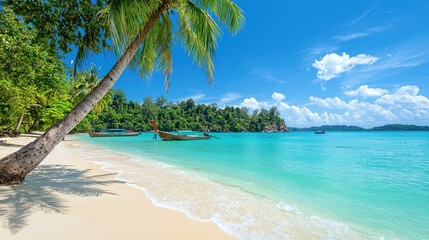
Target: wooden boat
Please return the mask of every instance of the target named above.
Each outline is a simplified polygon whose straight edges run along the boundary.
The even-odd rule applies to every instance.
[[[325,134],[325,131],[323,130],[317,130],[313,132],[316,134]]]
[[[158,134],[161,139],[165,141],[174,140],[205,140],[210,139],[210,136],[208,135],[201,136],[195,135],[179,134],[175,134],[163,131],[161,131],[158,129],[156,124],[154,120],[151,120],[153,126],[156,134]]]
[[[103,130],[99,132],[88,132],[88,134],[92,137],[112,137],[129,136],[135,136],[141,134],[138,132],[129,131],[125,129],[106,129],[108,130]]]

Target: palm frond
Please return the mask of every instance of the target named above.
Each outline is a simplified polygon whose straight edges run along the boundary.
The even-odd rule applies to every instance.
[[[151,77],[151,74],[154,72],[157,53],[156,50],[156,31],[157,25],[157,23],[148,34],[143,42],[141,47],[136,53],[130,63],[130,65],[134,70],[139,69],[139,73],[142,78]]]
[[[179,17],[178,23],[179,25],[177,36],[188,53],[200,67],[205,68],[206,73],[211,81],[213,78],[214,65],[213,64],[212,58],[215,54],[215,50],[217,43],[217,38],[221,36],[221,31],[219,27],[208,13],[190,1],[187,1],[186,4],[181,5],[177,10]]]
[[[77,47],[77,53],[74,61],[73,76],[77,75],[77,69],[82,67],[85,59],[87,59],[88,55],[93,52],[97,52],[101,51],[98,41],[99,30],[97,26],[98,25],[90,24],[85,25],[83,33],[84,33],[83,37],[76,43]],[[98,22],[103,26],[107,26],[108,19],[108,15],[105,9],[102,9],[97,15],[93,16],[91,21]]]
[[[164,14],[161,19],[159,26],[157,29],[156,44],[158,47],[157,62],[158,68],[165,74],[164,84],[168,92],[170,85],[170,80],[171,74],[173,70],[172,63],[172,58],[171,54],[173,34],[172,32],[173,30],[172,23],[168,14]]]
[[[73,72],[73,76],[76,76],[77,72],[77,69],[82,66],[83,63],[86,58],[87,58],[88,54],[88,48],[84,45],[80,46],[79,45],[77,52],[74,62]]]
[[[134,39],[137,34],[140,30],[142,26],[146,23],[149,18],[154,10],[158,8],[162,4],[162,0],[146,0],[142,1],[136,0],[111,0],[109,4],[104,11],[107,12],[108,10],[108,21],[110,25],[112,36],[114,46],[117,54],[121,54],[130,44]]]
[[[98,74],[98,70],[95,65],[91,65],[90,69],[86,71],[81,72],[77,72],[74,78],[75,79],[73,85],[72,91],[70,95],[71,102],[75,105],[84,99],[91,91],[97,87],[99,83]],[[112,101],[113,92],[110,90],[94,107],[95,112],[98,114],[109,106]]]
[[[238,33],[244,26],[245,20],[243,12],[233,1],[229,0],[194,0],[195,3],[203,9],[210,12],[213,11],[218,18],[220,22],[224,24],[232,34]]]
[[[171,19],[171,11],[177,12],[177,31],[176,36],[183,47],[188,54],[198,66],[204,69],[210,82],[213,80],[214,66],[212,58],[214,57],[218,39],[222,36],[222,31],[212,16],[216,16],[219,20],[219,22],[225,24],[228,30],[235,35],[244,26],[244,18],[242,10],[230,0],[173,0],[169,2],[165,0],[110,0],[108,6],[100,13],[100,17],[107,22],[110,26],[113,44],[117,55],[121,55],[135,38],[138,33],[147,22],[150,17],[161,5],[166,4],[171,8],[165,11],[146,36],[130,63],[132,68],[136,70],[139,69],[140,76],[144,77],[150,77],[155,70],[159,70],[163,72],[165,76],[164,82],[168,92],[170,84],[170,78],[173,70],[172,63],[173,23]]]

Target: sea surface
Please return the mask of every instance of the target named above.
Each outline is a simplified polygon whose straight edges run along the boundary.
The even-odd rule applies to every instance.
[[[176,209],[195,219],[214,222],[222,229],[242,239],[429,239],[429,132],[328,132],[323,135],[317,135],[312,132],[292,132],[288,133],[211,133],[221,139],[194,141],[153,141],[153,133],[144,133],[135,137],[91,138],[83,134],[71,137],[96,146],[93,150],[82,150],[85,160],[91,160],[103,165],[105,169],[119,172],[118,178],[144,191],[155,205]],[[114,153],[121,153],[121,158],[115,157]]]

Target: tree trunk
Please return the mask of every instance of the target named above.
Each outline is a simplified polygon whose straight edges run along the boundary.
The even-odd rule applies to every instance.
[[[20,134],[19,133],[19,130],[22,123],[24,117],[24,113],[23,112],[20,116],[20,117],[16,125],[14,131],[13,129],[13,134],[16,135]]]
[[[27,132],[30,133],[31,133],[31,132],[33,128],[36,124],[38,121],[37,117],[32,123]]]
[[[147,21],[133,41],[128,47],[113,67],[102,80],[98,86],[92,91],[66,115],[66,116],[33,142],[23,147],[18,151],[7,156],[0,160],[0,185],[14,185],[19,184],[24,180],[25,176],[40,164],[43,160],[55,147],[63,138],[69,132],[92,110],[95,105],[111,88],[127,66],[147,35],[163,13],[170,7],[171,0],[168,0],[163,2]]]

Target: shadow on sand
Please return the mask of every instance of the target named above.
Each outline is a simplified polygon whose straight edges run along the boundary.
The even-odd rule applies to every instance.
[[[53,165],[40,165],[31,173],[26,178],[23,184],[11,187],[0,187],[0,227],[9,229],[13,235],[17,233],[27,225],[27,218],[33,213],[41,211],[47,213],[55,212],[56,213],[66,213],[68,209],[65,199],[62,199],[60,194],[72,195],[85,197],[90,196],[99,196],[103,194],[113,194],[100,188],[101,186],[105,186],[120,181],[112,180],[97,180],[97,178],[115,174],[92,175],[88,174],[89,170],[79,170],[67,165]]]
[[[25,137],[30,137],[37,138],[41,136],[42,134],[43,136],[43,133],[35,132],[29,132],[31,133],[26,133],[20,134],[20,136]]]
[[[0,140],[0,146],[11,147],[21,148],[21,147],[25,145],[23,144],[17,144],[13,143],[1,142]]]

